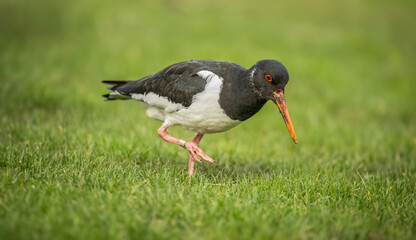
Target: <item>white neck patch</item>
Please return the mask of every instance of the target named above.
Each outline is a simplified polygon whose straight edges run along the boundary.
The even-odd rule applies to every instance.
[[[256,72],[256,68],[253,68],[253,69],[250,74],[250,81],[252,81],[254,76],[255,70]]]

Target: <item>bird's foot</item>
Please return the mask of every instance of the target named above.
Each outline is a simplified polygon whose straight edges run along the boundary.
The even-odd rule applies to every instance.
[[[189,168],[188,172],[189,176],[193,175],[194,169],[194,164],[195,160],[199,162],[201,162],[200,158],[212,164],[212,163],[216,162],[213,159],[203,152],[201,148],[198,145],[198,144],[193,141],[191,142],[186,142],[185,147],[189,152],[190,153],[189,162]]]

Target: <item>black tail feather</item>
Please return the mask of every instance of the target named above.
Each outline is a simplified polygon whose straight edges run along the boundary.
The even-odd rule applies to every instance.
[[[130,81],[120,80],[103,80],[102,83],[111,85],[113,85],[106,88],[110,90],[115,90],[117,87],[126,83]]]
[[[130,96],[131,95],[127,95],[119,93],[116,89],[120,86],[132,81],[120,80],[103,80],[102,83],[113,85],[107,88],[110,90],[113,90],[114,92],[102,95],[107,100],[118,100],[116,99],[124,100],[131,99]]]
[[[101,96],[107,99],[105,100],[116,100],[111,98],[110,99],[110,94],[105,94]]]
[[[107,84],[118,86],[126,83],[130,81],[120,80],[103,80],[102,83]]]

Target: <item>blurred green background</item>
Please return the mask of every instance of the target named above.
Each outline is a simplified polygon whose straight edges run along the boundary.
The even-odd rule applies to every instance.
[[[311,1],[297,0],[284,2],[268,0],[219,1],[163,0],[149,1],[48,1],[0,0],[0,154],[1,180],[0,195],[0,235],[1,239],[112,238],[235,238],[248,239],[283,238],[410,239],[415,235],[416,105],[416,27],[416,1]],[[270,103],[252,119],[225,133],[206,136],[201,144],[206,153],[218,161],[216,165],[197,164],[195,178],[186,179],[187,153],[160,140],[155,132],[161,123],[146,118],[142,108],[135,102],[104,102],[100,96],[108,91],[99,81],[106,79],[137,79],[158,71],[171,64],[192,59],[209,59],[233,62],[249,68],[259,59],[279,59],[289,69],[290,81],[286,88],[286,98],[300,144],[293,145],[275,106]],[[177,127],[170,131],[176,136],[189,139],[193,135]]]

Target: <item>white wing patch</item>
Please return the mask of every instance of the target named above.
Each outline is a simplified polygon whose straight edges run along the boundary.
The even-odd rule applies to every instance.
[[[167,97],[160,96],[154,93],[150,92],[149,93],[143,94],[131,94],[131,97],[153,107],[153,108],[157,108],[162,110],[168,113],[174,112],[184,108],[183,104],[175,103],[171,102]]]

